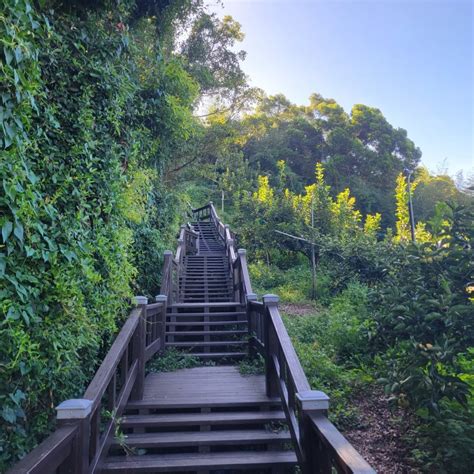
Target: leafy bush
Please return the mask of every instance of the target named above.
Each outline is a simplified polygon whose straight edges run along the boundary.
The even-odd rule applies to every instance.
[[[2,314],[0,358],[0,446],[0,470],[24,454],[46,435],[53,423],[54,407],[64,399],[80,396],[102,358],[128,309],[128,302],[134,291],[156,291],[162,251],[171,237],[168,225],[175,231],[176,206],[170,206],[162,187],[162,170],[178,145],[193,136],[195,123],[191,109],[198,91],[197,85],[176,60],[159,53],[155,23],[138,19],[135,2],[81,2],[49,9],[55,2],[36,2],[34,9],[26,0],[5,0],[0,15],[1,62],[0,109],[0,173],[2,180],[0,195],[0,310]],[[143,276],[136,282],[137,270]]]
[[[366,355],[368,338],[365,326],[367,312],[366,308],[367,288],[361,285],[354,284],[334,300],[330,308],[323,310],[318,314],[301,316],[284,316],[284,321],[310,384],[314,389],[323,390],[331,397],[331,408],[330,415],[334,422],[342,429],[357,426],[360,418],[356,408],[348,408],[348,402],[355,387],[373,382],[373,378],[360,365],[360,359]]]
[[[387,357],[390,383],[387,387],[396,396],[406,400],[416,408],[426,408],[437,413],[441,399],[455,400],[465,405],[469,391],[468,384],[459,377],[462,372],[459,356],[474,346],[474,306],[468,290],[472,275],[472,265],[474,253],[474,221],[472,212],[459,208],[454,213],[450,231],[438,243],[407,247],[394,264],[389,277],[374,294],[377,330],[374,342],[376,348],[390,347]]]

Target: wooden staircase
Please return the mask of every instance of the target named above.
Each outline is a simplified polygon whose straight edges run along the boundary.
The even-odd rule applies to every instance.
[[[191,223],[191,229],[196,235],[197,243],[195,252],[183,256],[183,262],[178,277],[178,301],[168,306],[166,331],[166,347],[179,349],[187,355],[204,359],[233,360],[245,357],[248,351],[248,332],[246,307],[239,301],[235,301],[233,274],[223,239],[212,221],[198,221]]]
[[[58,417],[56,430],[7,473],[12,474],[41,474],[64,473],[74,474],[125,473],[238,474],[331,473],[374,474],[373,470],[327,418],[328,396],[311,388],[278,311],[278,296],[265,294],[262,302],[253,294],[244,250],[235,251],[233,234],[219,219],[212,203],[193,211],[194,223],[181,227],[176,254],[165,251],[160,294],[153,303],[144,297],[136,297],[136,304],[81,399],[66,400],[57,407]],[[146,362],[171,347],[203,360],[209,365],[171,372],[147,373]],[[265,361],[265,375],[240,375],[234,361],[245,356],[259,354]]]
[[[214,366],[182,370],[171,373],[151,374],[147,377],[144,399],[127,403],[126,414],[122,419],[121,427],[126,436],[122,444],[116,439],[111,447],[110,454],[102,468],[104,473],[123,472],[131,473],[140,472],[230,472],[235,473],[244,470],[259,468],[259,472],[283,472],[296,464],[296,456],[291,447],[291,436],[286,427],[286,419],[279,400],[266,397],[263,376],[242,377],[235,366]]]

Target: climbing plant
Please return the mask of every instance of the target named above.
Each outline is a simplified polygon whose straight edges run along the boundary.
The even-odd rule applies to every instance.
[[[53,424],[55,406],[62,400],[81,395],[128,310],[128,303],[133,293],[157,294],[162,251],[173,241],[181,204],[179,188],[167,183],[166,174],[175,153],[201,126],[193,116],[193,108],[199,96],[199,85],[184,68],[185,61],[172,52],[177,18],[194,20],[203,3],[199,1],[172,2],[169,6],[156,2],[149,3],[129,1],[74,2],[4,0],[0,14],[0,154],[0,233],[0,340],[0,471],[23,455],[44,437]]]

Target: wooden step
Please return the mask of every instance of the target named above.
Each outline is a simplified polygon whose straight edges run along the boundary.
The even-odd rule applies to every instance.
[[[211,303],[213,302],[205,303],[173,303],[171,307],[172,308],[193,308],[216,307],[235,307],[242,306],[242,303],[233,301],[229,302],[219,302]]]
[[[233,312],[229,311],[231,312],[213,312],[191,313],[172,313],[168,312],[166,316],[171,316],[180,318],[180,317],[203,316],[229,317],[236,316],[241,316],[246,315],[246,312],[238,311]]]
[[[143,448],[162,448],[173,447],[219,445],[236,445],[261,444],[281,441],[286,442],[291,441],[291,434],[287,431],[283,431],[275,432],[262,429],[256,430],[232,430],[181,432],[151,433],[137,434],[130,434],[126,435],[125,444],[130,447]],[[113,446],[119,445],[119,441],[115,440],[111,442]]]
[[[209,360],[216,359],[240,359],[244,358],[248,356],[248,352],[210,352],[208,353],[183,353],[182,355],[185,357],[193,357],[201,359],[205,359]]]
[[[234,325],[238,325],[247,324],[247,320],[237,321],[232,321],[225,320],[221,321],[192,321],[182,322],[184,321],[172,322],[168,321],[167,324],[169,326],[191,326],[189,327],[196,326],[217,326]]]
[[[228,346],[241,346],[249,342],[245,339],[246,340],[216,341],[210,341],[206,342],[202,341],[172,342],[166,342],[164,347],[189,348],[211,347]]]
[[[166,334],[168,336],[204,336],[209,335],[213,336],[222,335],[237,335],[248,334],[248,331],[244,330],[213,330],[209,331],[167,331]]]
[[[128,415],[122,417],[121,427],[125,428],[140,427],[167,427],[196,426],[205,425],[210,426],[219,425],[262,424],[273,422],[284,422],[286,419],[283,411],[279,410],[273,411],[254,411],[232,412],[191,413],[164,414],[156,415]]]
[[[272,467],[287,467],[297,465],[296,455],[291,451],[243,451],[239,452],[201,453],[185,453],[161,455],[127,456],[111,456],[103,463],[103,473],[125,472],[129,474],[136,473],[155,473],[187,471],[193,472],[206,469],[244,469]]]

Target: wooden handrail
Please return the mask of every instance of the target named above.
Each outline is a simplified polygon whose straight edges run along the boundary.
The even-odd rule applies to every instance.
[[[78,429],[78,425],[71,425],[58,428],[39,445],[35,449],[32,453],[38,453],[34,456],[28,455],[7,472],[7,474],[43,474],[55,472],[62,465],[68,460],[72,462],[73,451],[75,438],[77,437]]]
[[[9,471],[9,473],[48,474],[58,471],[76,474],[96,473],[112,442],[116,421],[122,413],[129,399],[142,399],[146,361],[155,353],[164,348],[164,335],[166,320],[167,293],[157,296],[157,302],[148,305],[146,298],[140,297],[140,305],[132,310],[84,394],[82,399],[63,402],[58,408],[58,428]],[[171,256],[165,255],[162,290],[170,291],[169,276],[173,264]]]
[[[329,474],[334,469],[341,473],[367,474],[376,472],[370,466],[327,418],[328,398],[324,393],[311,390],[310,386],[290,338],[285,327],[278,309],[278,298],[274,295],[265,295],[264,303],[250,302],[248,306],[249,328],[252,332],[250,342],[251,349],[262,354],[265,360],[265,373],[267,396],[272,397],[280,397],[294,445],[298,460],[304,474],[322,473]]]
[[[111,380],[114,375],[118,365],[130,342],[135,332],[140,320],[142,310],[136,307],[131,313],[114,342],[84,394],[84,398],[93,401],[92,410],[95,410],[98,404],[102,398]]]
[[[330,464],[335,466],[338,471],[346,474],[373,474],[375,471],[362,457],[329,420],[324,414],[317,412],[309,412],[308,417],[313,429],[323,446],[328,452],[328,456],[330,460]]]

